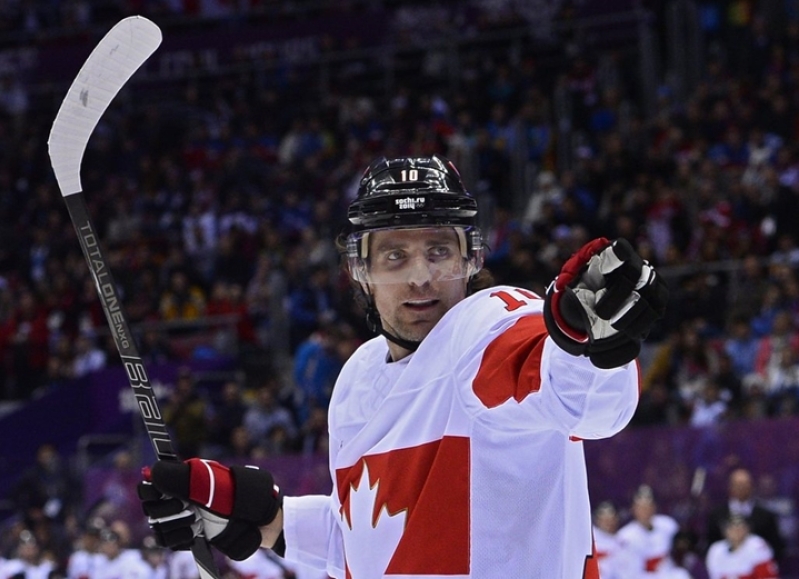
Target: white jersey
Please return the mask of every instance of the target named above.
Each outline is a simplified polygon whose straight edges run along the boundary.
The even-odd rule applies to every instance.
[[[650,530],[637,521],[631,521],[618,530],[617,537],[624,548],[633,559],[638,573],[652,573],[656,571],[659,563],[667,557],[670,553],[673,539],[679,528],[678,522],[670,516],[656,513],[652,518]]]
[[[227,563],[236,573],[241,579],[283,579],[284,575],[283,568],[271,559],[265,550],[259,549],[249,557],[243,560],[239,561],[228,558]]]
[[[0,579],[5,579],[16,576],[22,577],[25,579],[49,579],[50,574],[55,570],[55,564],[49,560],[44,560],[36,564],[29,563],[17,558],[5,560],[0,567]]]
[[[106,558],[95,574],[91,579],[149,579],[153,569],[142,559],[140,555],[132,550],[125,550],[113,559]]]
[[[573,357],[557,347],[547,334],[542,314],[544,300],[525,290],[503,286],[481,291],[455,305],[432,330],[415,353],[399,361],[389,363],[387,341],[381,336],[362,345],[345,364],[335,386],[329,410],[330,448],[329,464],[335,487],[331,496],[285,497],[284,506],[285,557],[325,570],[334,578],[474,578],[577,579],[596,575],[596,561],[592,556],[592,526],[582,441],[614,435],[630,421],[638,398],[638,371],[635,362],[614,370],[598,370],[584,357]]]
[[[93,579],[99,567],[107,559],[102,554],[88,551],[83,549],[79,549],[71,553],[68,560],[67,569],[67,579]]]
[[[200,579],[199,569],[192,553],[190,550],[180,550],[178,551],[171,551],[168,555],[168,574],[170,579]]]
[[[621,543],[616,534],[609,533],[597,527],[594,527],[595,556],[597,560],[601,579],[636,579],[639,574],[634,567],[632,559]]]
[[[710,579],[777,579],[779,575],[777,567],[773,559],[773,552],[765,540],[756,535],[749,535],[736,550],[731,551],[729,543],[725,540],[717,541],[710,546],[706,557],[706,567]]]

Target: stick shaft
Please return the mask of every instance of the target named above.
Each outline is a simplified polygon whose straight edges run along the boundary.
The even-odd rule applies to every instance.
[[[159,408],[146,371],[122,308],[122,302],[111,272],[90,218],[83,193],[78,193],[64,198],[74,227],[78,235],[79,242],[94,282],[96,290],[118,351],[121,358],[149,437],[157,457],[161,459],[177,460],[177,456],[173,449],[167,429]]]
[[[78,193],[64,197],[71,220],[78,235],[80,245],[94,281],[96,290],[117,348],[124,366],[129,383],[132,389],[150,441],[158,458],[164,460],[178,460],[143,363],[130,330],[116,285],[90,218],[83,193]],[[199,538],[193,542],[192,551],[201,575],[201,579],[217,579],[219,575],[210,548],[205,540]]]

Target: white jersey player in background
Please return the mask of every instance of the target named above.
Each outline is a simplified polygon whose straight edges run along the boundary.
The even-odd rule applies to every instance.
[[[378,336],[362,345],[345,364],[335,386],[329,409],[329,466],[334,488],[330,496],[281,497],[267,472],[192,458],[184,463],[159,461],[138,491],[157,539],[171,548],[187,548],[199,521],[212,545],[232,558],[247,558],[261,545],[337,578],[367,579],[380,577],[574,579],[597,577],[582,439],[606,438],[622,430],[631,418],[638,400],[639,376],[635,359],[652,324],[663,314],[668,294],[664,282],[625,240],[594,239],[572,255],[542,298],[523,288],[486,285],[481,234],[477,226],[477,203],[464,186],[454,165],[440,156],[378,160],[366,170],[348,214],[351,229],[341,240],[356,295]]]
[[[779,579],[779,571],[773,557],[773,551],[766,541],[759,536],[750,533],[749,525],[744,517],[740,515],[734,515],[725,523],[724,530],[725,538],[710,545],[706,557],[706,567],[710,579],[735,579],[739,578],[754,579]]]
[[[633,499],[631,511],[634,518],[618,530],[617,537],[625,550],[634,561],[637,576],[644,577],[650,577],[657,571],[659,564],[667,558],[671,550],[673,538],[679,530],[679,525],[676,520],[667,515],[657,513],[657,505],[651,488],[643,484],[636,492]]]
[[[595,547],[595,556],[597,560],[601,579],[637,579],[639,574],[633,564],[634,560],[624,548],[618,537],[618,531],[620,520],[618,512],[613,504],[609,502],[601,502],[594,511],[593,520],[594,521],[593,532]]]

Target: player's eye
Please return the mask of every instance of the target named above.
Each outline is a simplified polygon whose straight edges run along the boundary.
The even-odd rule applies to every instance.
[[[453,253],[450,247],[446,245],[441,245],[432,247],[429,252],[430,257],[436,259],[444,259],[449,257]]]

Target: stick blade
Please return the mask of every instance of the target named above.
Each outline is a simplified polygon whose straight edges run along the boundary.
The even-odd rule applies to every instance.
[[[120,21],[102,38],[85,62],[69,89],[54,120],[48,140],[48,150],[52,166],[62,195],[67,196],[81,191],[80,168],[84,152],[92,132],[112,100],[130,78],[159,46],[162,40],[161,30],[155,23],[141,16],[131,16]]]

